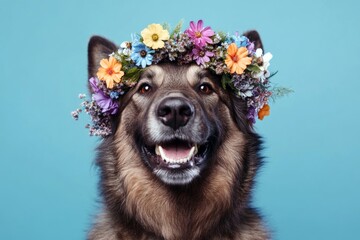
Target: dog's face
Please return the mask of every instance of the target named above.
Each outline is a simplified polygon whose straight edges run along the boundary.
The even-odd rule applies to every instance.
[[[229,131],[246,132],[251,131],[246,119],[245,102],[232,97],[231,91],[225,90],[220,86],[220,77],[210,73],[209,71],[194,64],[190,65],[179,65],[168,63],[149,66],[142,73],[138,82],[120,101],[120,110],[118,116],[114,117],[113,125],[116,141],[124,141],[124,144],[135,146],[136,152],[135,162],[140,159],[144,165],[164,183],[172,185],[182,185],[190,183],[200,175],[205,169],[220,157],[214,153],[215,149],[219,148],[229,135]],[[100,59],[105,57],[110,53],[116,50],[116,46],[103,38],[94,40],[89,45],[89,75],[95,75]],[[237,139],[241,143],[243,139]]]
[[[208,163],[212,149],[218,145],[222,127],[222,120],[221,112],[225,105],[221,98],[224,94],[218,83],[218,79],[207,71],[195,65],[178,66],[169,64],[151,66],[144,71],[136,87],[131,93],[131,100],[127,104],[138,113],[138,117],[133,122],[135,142],[145,164],[164,182],[168,184],[187,184],[199,175],[201,171]],[[126,114],[127,108],[122,112]]]

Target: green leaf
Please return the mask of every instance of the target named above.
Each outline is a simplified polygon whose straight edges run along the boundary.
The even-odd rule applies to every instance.
[[[127,75],[132,75],[141,70],[136,67],[132,67],[134,68],[130,68],[127,72]]]
[[[276,99],[282,97],[286,96],[294,92],[295,91],[289,88],[284,87],[280,87],[274,86],[271,90],[272,94],[271,97],[274,102],[275,102]]]
[[[253,72],[257,73],[261,71],[260,67],[256,64],[252,64],[248,66],[247,65],[247,70],[251,71],[249,72]]]
[[[218,32],[217,32],[221,39],[221,41],[225,41],[225,40],[227,36],[228,35],[224,32],[220,31]]]
[[[267,78],[269,79],[274,76],[279,72],[277,71],[273,73],[271,73],[271,75]]]
[[[226,90],[226,86],[231,82],[231,78],[226,74],[223,74],[221,79],[221,83],[224,90]]]
[[[126,74],[124,75],[124,79],[131,82],[137,82],[139,78],[141,73],[142,73],[143,69],[139,69],[135,67],[133,67],[126,71]]]
[[[175,34],[179,34],[181,30],[183,23],[183,19],[179,21],[179,22],[175,27],[170,36],[171,39]]]

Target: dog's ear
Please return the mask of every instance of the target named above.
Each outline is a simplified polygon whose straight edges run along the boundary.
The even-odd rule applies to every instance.
[[[250,41],[254,43],[255,50],[259,48],[263,49],[264,51],[264,49],[259,33],[255,30],[252,30],[245,32],[243,35],[247,37]]]
[[[95,74],[97,73],[100,66],[100,61],[105,58],[109,58],[109,55],[114,52],[117,51],[118,47],[112,42],[100,36],[92,36],[90,39],[88,46],[88,78],[94,77],[98,76]],[[116,132],[116,128],[118,124],[119,118],[119,113],[115,114],[117,115],[111,115],[111,119],[112,133]],[[88,84],[88,88],[91,94],[93,91],[91,87],[90,84]]]
[[[247,118],[247,103],[242,98],[238,97],[235,93],[231,92],[229,94],[235,120],[240,130],[245,133],[248,133],[252,131],[252,124]]]
[[[230,98],[232,103],[234,116],[238,126],[242,132],[252,132],[253,130],[253,123],[247,119],[248,112],[248,108],[246,103],[247,102],[237,96],[233,93],[230,93]],[[260,48],[264,50],[264,49],[259,33],[255,30],[246,31],[243,35],[247,37],[250,41],[254,43],[254,49],[256,49]]]
[[[95,77],[99,67],[100,67],[100,61],[105,58],[108,58],[110,54],[116,51],[117,50],[117,46],[115,44],[108,40],[102,37],[98,36],[92,36],[90,40],[88,46],[88,74],[89,78],[91,77]]]

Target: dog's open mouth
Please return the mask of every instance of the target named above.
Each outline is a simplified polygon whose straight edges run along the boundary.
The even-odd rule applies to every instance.
[[[191,168],[195,166],[200,164],[205,159],[208,148],[206,144],[202,145],[197,144],[176,139],[171,141],[163,143],[157,144],[155,146],[151,147],[144,146],[144,152],[145,152],[150,164],[153,168],[160,168],[170,170],[178,170]]]
[[[156,145],[155,150],[156,155],[161,157],[161,160],[170,167],[179,167],[182,165],[193,162],[194,157],[198,151],[197,146],[197,145],[193,146],[189,146],[190,144],[184,142],[180,142],[176,141],[178,142],[173,142],[162,145]]]

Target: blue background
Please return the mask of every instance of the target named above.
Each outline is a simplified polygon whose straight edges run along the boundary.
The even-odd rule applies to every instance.
[[[69,113],[79,105],[78,93],[86,91],[87,44],[90,36],[94,34],[102,35],[118,43],[130,39],[130,33],[139,32],[150,23],[168,22],[173,26],[181,19],[185,20],[185,28],[190,20],[202,19],[215,30],[229,31],[255,29],[260,32],[266,49],[274,54],[271,70],[280,70],[273,82],[293,88],[295,93],[272,104],[272,115],[256,125],[257,131],[264,136],[266,164],[260,172],[254,198],[254,204],[261,209],[277,240],[317,240],[360,239],[360,188],[359,97],[360,81],[359,77],[360,63],[360,6],[358,1],[305,0],[301,1],[246,1],[232,0],[203,3],[199,1],[78,1],[8,1],[0,0],[0,74],[1,78],[0,99],[1,104],[0,135],[0,239],[9,240],[16,239],[53,240],[84,239],[93,215],[97,212],[97,171],[93,164],[94,149],[99,140],[88,136],[83,126],[88,118],[83,118],[78,122],[73,121]]]

